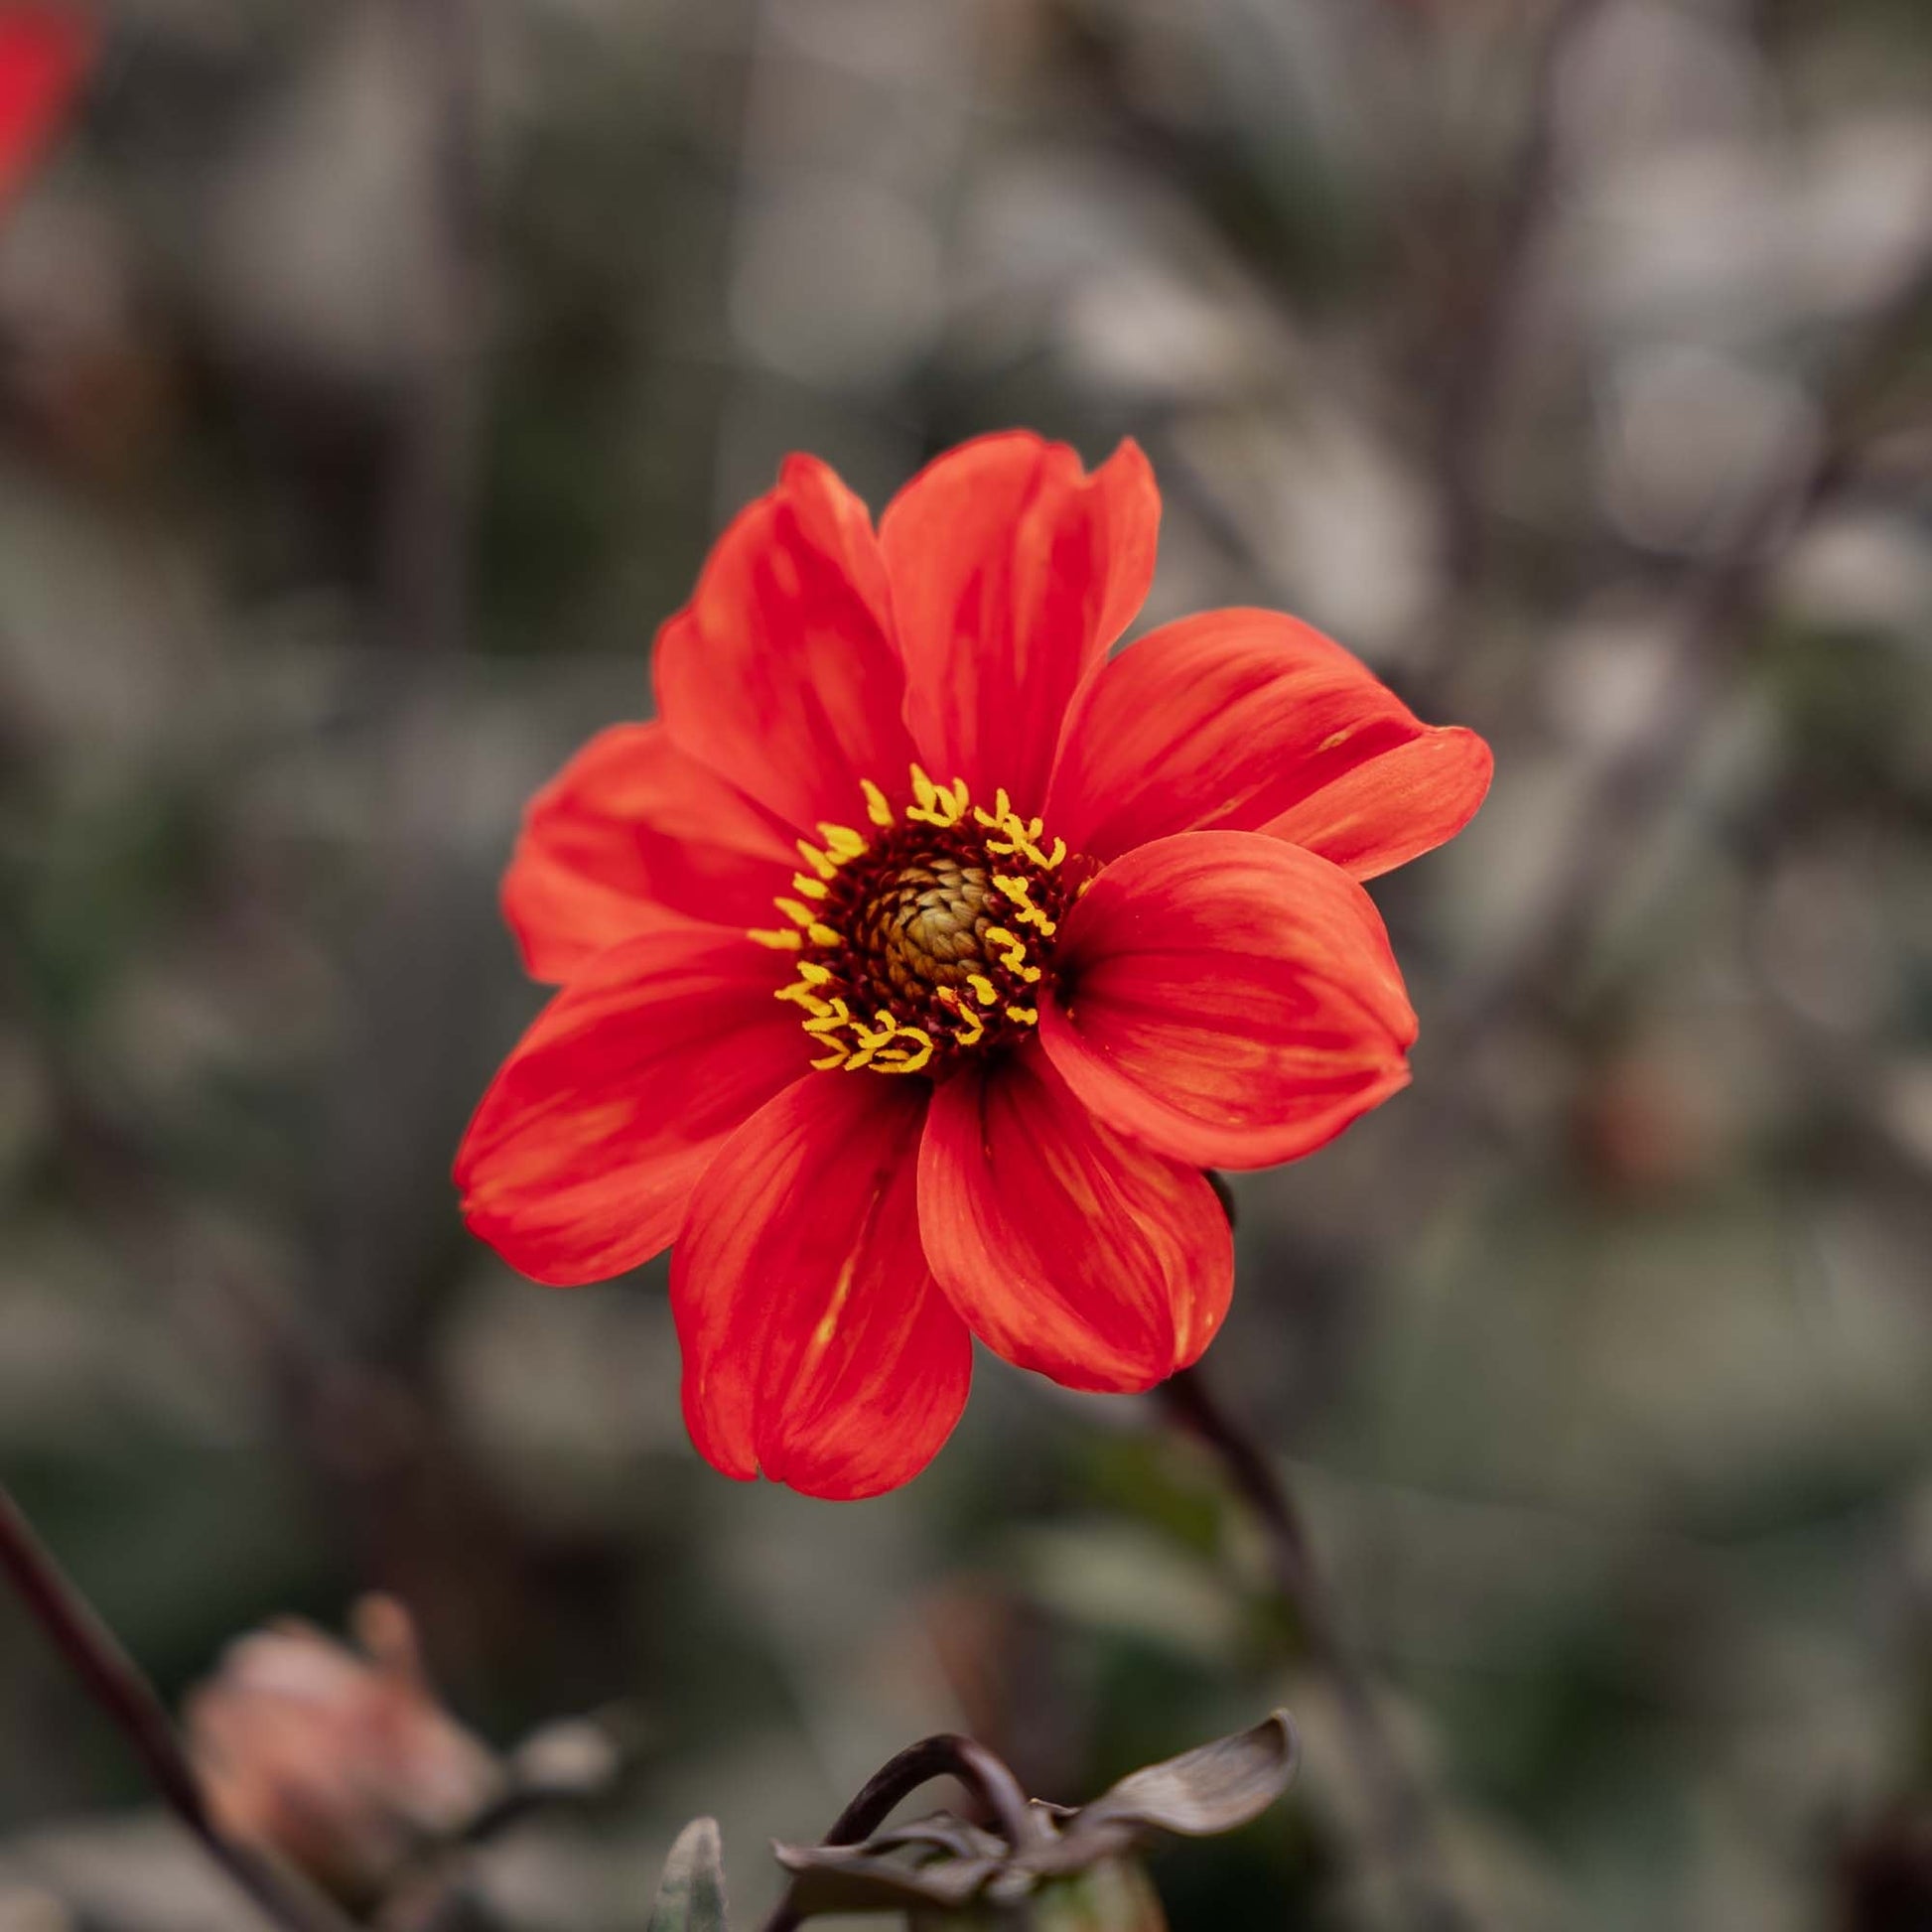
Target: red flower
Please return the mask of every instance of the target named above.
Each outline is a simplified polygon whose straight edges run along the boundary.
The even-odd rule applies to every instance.
[[[1009,433],[954,449],[903,488],[878,525],[825,465],[801,456],[729,528],[655,649],[658,721],[602,733],[533,800],[503,897],[533,975],[562,985],[483,1098],[456,1164],[469,1224],[520,1270],[556,1285],[617,1275],[674,1244],[671,1282],[692,1439],[718,1469],[837,1498],[875,1494],[910,1478],[938,1449],[965,1403],[974,1333],[1007,1359],[1080,1390],[1143,1391],[1198,1357],[1232,1294],[1232,1241],[1202,1168],[1259,1168],[1308,1154],[1403,1085],[1416,1025],[1378,913],[1359,884],[1452,837],[1483,798],[1492,759],[1471,732],[1424,727],[1354,657],[1285,615],[1227,610],[1163,626],[1109,662],[1106,653],[1141,606],[1153,573],[1160,500],[1146,460],[1130,442],[1090,477],[1067,448]]]
[[[0,203],[4,202],[63,115],[92,55],[94,29],[77,14],[42,5],[12,5],[0,0]]]

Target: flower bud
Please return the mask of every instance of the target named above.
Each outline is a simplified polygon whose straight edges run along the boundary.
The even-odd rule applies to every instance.
[[[351,1614],[360,1655],[307,1624],[290,1619],[249,1634],[229,1647],[215,1676],[192,1694],[185,1711],[189,1744],[215,1821],[224,1834],[278,1856],[352,1909],[365,1906],[382,1894],[416,1855],[460,1832],[503,1789],[503,1771],[491,1752],[439,1706],[425,1678],[411,1619],[393,1599],[368,1597]]]

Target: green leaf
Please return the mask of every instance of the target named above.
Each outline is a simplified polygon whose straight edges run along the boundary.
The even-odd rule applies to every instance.
[[[716,1820],[705,1816],[693,1821],[681,1832],[667,1856],[647,1932],[729,1932],[720,1834]]]
[[[847,1913],[903,1912],[923,1904],[957,1909],[971,1899],[1004,1870],[1003,1855],[944,1857],[923,1864],[906,1863],[889,1855],[911,1841],[901,1838],[882,1852],[878,1841],[850,1847],[773,1847],[778,1862],[793,1875],[788,1904],[802,1917]]]
[[[1299,1762],[1299,1740],[1289,1714],[1279,1711],[1258,1725],[1130,1774],[1076,1815],[1067,1828],[1067,1839],[1109,1834],[1121,1827],[1134,1831],[1153,1829],[1188,1836],[1209,1836],[1231,1831],[1257,1817],[1287,1789]]]

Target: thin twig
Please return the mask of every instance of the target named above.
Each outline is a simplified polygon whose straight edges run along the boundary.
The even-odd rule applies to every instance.
[[[1466,1060],[1504,1015],[1561,978],[1566,968],[1586,952],[1601,915],[1659,804],[1670,795],[1755,631],[1772,572],[1795,536],[1847,483],[1870,430],[1865,420],[1932,314],[1932,247],[1825,386],[1822,430],[1814,456],[1796,472],[1780,471],[1768,479],[1743,516],[1732,543],[1687,588],[1672,628],[1676,638],[1649,729],[1635,734],[1598,771],[1579,821],[1586,829],[1568,870],[1534,926],[1475,991],[1449,1025],[1455,1053]]]
[[[1039,1836],[1039,1826],[1014,1773],[996,1753],[968,1736],[943,1732],[908,1746],[876,1772],[840,1815],[821,1842],[827,1846],[856,1845],[870,1836],[904,1798],[921,1785],[940,1776],[952,1776],[973,1790],[1000,1824],[1013,1848],[1023,1848]],[[768,1915],[761,1932],[793,1932],[803,1921],[786,1898]]]
[[[1509,168],[1487,248],[1458,280],[1470,292],[1451,350],[1443,356],[1433,454],[1442,544],[1443,592],[1432,618],[1417,702],[1426,713],[1436,709],[1455,665],[1489,565],[1488,474],[1502,402],[1538,253],[1557,195],[1561,154],[1558,118],[1563,74],[1578,45],[1602,11],[1606,0],[1559,0],[1533,57],[1522,135]]]
[[[478,171],[477,27],[472,0],[402,0],[424,119],[422,237],[416,290],[419,308],[400,404],[388,515],[392,617],[399,645],[436,654],[463,648],[469,627],[468,554],[476,408],[475,375],[483,275],[483,214]]]
[[[1341,1626],[1299,1508],[1273,1457],[1219,1403],[1198,1368],[1188,1368],[1155,1391],[1173,1421],[1214,1454],[1233,1490],[1249,1508],[1263,1530],[1277,1590],[1298,1618],[1310,1649],[1334,1686],[1354,1756],[1391,1863],[1408,1889],[1417,1924],[1444,1932],[1466,1923],[1441,1871],[1430,1804],[1386,1728],[1369,1676]]]
[[[315,1890],[250,1848],[226,1838],[210,1816],[198,1779],[157,1693],[63,1572],[4,1487],[0,1487],[0,1571],[90,1696],[123,1734],[160,1797],[268,1919],[290,1932],[351,1932],[348,1922]]]

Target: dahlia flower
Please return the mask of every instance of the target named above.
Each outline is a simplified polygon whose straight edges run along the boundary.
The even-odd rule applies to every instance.
[[[729,526],[655,647],[656,718],[597,736],[532,802],[503,893],[530,973],[560,987],[484,1094],[456,1163],[468,1224],[519,1270],[549,1284],[619,1275],[669,1247],[686,1420],[697,1449],[721,1471],[835,1498],[872,1495],[909,1479],[939,1449],[966,1402],[974,1335],[1007,1360],[1079,1390],[1143,1391],[1198,1358],[1227,1314],[1234,1274],[1230,1230],[1203,1169],[1256,1169],[1306,1156],[1404,1085],[1416,1023],[1381,921],[1361,883],[1452,837],[1480,804],[1492,760],[1472,732],[1425,727],[1347,651],[1286,615],[1229,609],[1166,624],[1108,658],[1149,591],[1160,504],[1150,466],[1131,442],[1090,476],[1068,448],[1010,433],[968,443],[933,462],[874,520],[826,465],[801,455]]]

